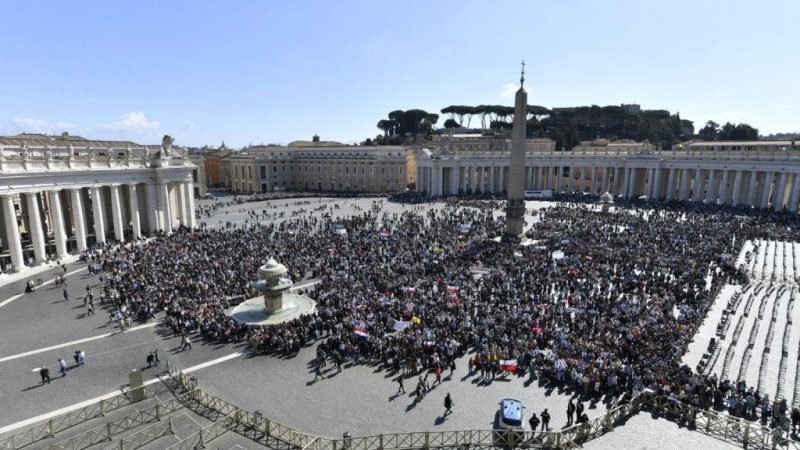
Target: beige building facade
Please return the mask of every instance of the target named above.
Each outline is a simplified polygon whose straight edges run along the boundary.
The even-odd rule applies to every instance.
[[[408,182],[406,149],[400,146],[346,146],[324,142],[317,145],[307,143],[284,146],[262,146],[250,147],[243,152],[224,158],[230,161],[231,189],[238,193],[262,193],[286,190],[350,192],[394,192],[404,190]]]
[[[623,149],[610,152],[607,148],[592,150],[556,152],[527,152],[525,160],[525,190],[551,190],[555,192],[601,194],[605,192],[624,198],[642,198],[661,201],[688,201],[744,207],[767,208],[797,212],[800,201],[800,153],[791,148],[750,151],[736,150],[743,148],[762,148],[760,141],[753,141],[723,150],[688,150],[650,151]],[[417,190],[433,197],[472,192],[487,193],[502,193],[507,191],[510,156],[508,152],[457,152],[442,154],[425,149],[417,157]]]

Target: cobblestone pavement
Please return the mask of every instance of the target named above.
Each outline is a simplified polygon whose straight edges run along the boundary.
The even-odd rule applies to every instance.
[[[146,379],[152,379],[160,369],[146,369],[145,357],[152,348],[160,349],[162,358],[181,368],[193,368],[202,388],[251,411],[259,410],[266,416],[309,433],[339,438],[345,430],[357,435],[423,430],[489,429],[493,426],[499,401],[506,397],[520,398],[527,407],[526,417],[547,407],[552,417],[551,426],[558,429],[565,424],[567,396],[534,383],[526,387],[523,380],[515,377],[480,384],[474,376],[468,376],[466,358],[459,359],[456,372],[416,405],[412,396],[417,378],[406,379],[406,395],[396,396],[397,383],[384,372],[365,366],[346,367],[340,374],[328,373],[326,379],[316,382],[308,364],[314,355],[314,347],[308,347],[292,358],[250,357],[243,344],[206,343],[196,339],[191,350],[177,351],[179,340],[157,326],[147,326],[123,333],[105,326],[107,316],[98,305],[97,315],[86,317],[81,299],[64,302],[61,290],[50,285],[0,307],[0,428],[115,391],[127,383],[127,374],[133,369],[143,370]],[[710,439],[697,433],[679,432],[670,428],[672,422],[657,426],[649,418],[635,419],[597,442],[597,446],[611,438],[609,446],[628,447],[626,440],[653,435],[651,446],[663,444],[666,436],[676,436],[683,447],[703,444]],[[247,210],[263,210],[267,203],[277,203],[287,211],[287,217],[296,209],[312,209],[318,205],[292,205],[296,199],[235,205],[207,220],[215,226],[222,220],[245,224]],[[70,296],[83,295],[86,285],[97,286],[98,278],[89,278],[82,263],[68,264],[68,271],[82,269],[68,278]],[[321,199],[340,206],[333,215],[359,214],[372,205],[372,199]],[[59,377],[57,358],[63,358],[73,365],[72,355],[79,348],[87,354],[87,365],[71,369],[66,377]],[[19,282],[0,287],[0,302],[20,292],[25,283]],[[39,375],[32,370],[43,365],[51,368],[52,384],[39,386]],[[453,414],[443,418],[443,397],[449,392],[455,403]],[[413,208],[384,201],[384,210],[394,214]],[[587,409],[589,417],[600,415],[606,405],[599,403]],[[93,337],[96,339],[53,349],[49,347]],[[249,447],[232,436],[230,444]],[[442,203],[424,206],[442,208]]]

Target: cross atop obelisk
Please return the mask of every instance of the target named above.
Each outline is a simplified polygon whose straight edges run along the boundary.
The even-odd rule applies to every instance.
[[[512,240],[519,240],[523,233],[525,209],[524,200],[525,159],[527,132],[526,128],[527,112],[527,94],[523,87],[524,81],[524,62],[523,60],[519,89],[515,95],[515,108],[513,126],[508,191],[506,213],[505,237]]]

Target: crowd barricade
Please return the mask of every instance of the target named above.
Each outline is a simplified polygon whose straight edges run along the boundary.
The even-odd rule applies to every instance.
[[[7,437],[0,439],[0,450],[15,450],[31,445],[44,439],[54,438],[60,433],[89,420],[104,416],[108,413],[134,403],[125,389],[121,393],[109,398],[68,413],[51,418],[46,421],[28,428],[21,432],[14,433]],[[146,397],[150,397],[163,392],[165,388],[158,382],[144,387]]]
[[[800,450],[800,443],[786,438],[773,438],[773,430],[760,424],[721,413],[700,409],[678,402],[670,402],[664,397],[645,392],[593,419],[558,431],[547,432],[512,430],[473,430],[395,433],[333,439],[300,432],[273,420],[242,409],[231,403],[197,388],[197,381],[167,362],[167,372],[185,391],[173,399],[152,406],[126,417],[110,422],[49,447],[59,449],[83,449],[104,441],[111,441],[113,436],[143,424],[156,422],[152,425],[114,444],[115,448],[137,448],[173,432],[171,417],[162,418],[185,406],[185,402],[194,402],[224,416],[169,448],[175,450],[200,448],[229,431],[234,431],[257,442],[274,438],[294,448],[316,450],[391,450],[469,447],[492,448],[571,448],[613,430],[619,422],[643,410],[650,410],[691,426],[698,432],[747,448],[761,449],[784,448]],[[0,441],[0,449],[16,449],[55,435],[55,433],[130,403],[124,393],[66,415],[58,417]]]

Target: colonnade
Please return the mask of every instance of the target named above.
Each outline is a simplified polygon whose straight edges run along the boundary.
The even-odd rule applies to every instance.
[[[668,164],[661,160],[651,161],[612,160],[600,161],[576,161],[548,161],[529,157],[524,173],[525,190],[551,190],[556,193],[586,193],[598,195],[606,192],[625,198],[641,198],[668,201],[692,201],[743,207],[772,208],[776,211],[784,209],[796,213],[800,200],[800,164],[794,160],[776,164],[775,159],[762,162],[745,160],[740,163],[721,166],[704,160],[701,165],[688,162]],[[474,193],[503,193],[507,191],[509,170],[508,161],[499,160],[492,162],[437,161],[435,165],[417,164],[417,189],[433,197]]]
[[[196,227],[193,184],[191,180],[181,181],[165,181],[67,187],[51,186],[28,191],[0,193],[0,214],[4,217],[0,223],[4,263],[10,263],[13,271],[19,271],[28,264],[37,265],[52,257],[60,258],[72,251],[83,251],[93,244],[101,244],[110,239],[121,242],[127,239],[138,239],[146,233],[151,234],[159,231],[172,232],[174,226],[179,225],[191,228]],[[25,232],[21,234],[21,225]]]

